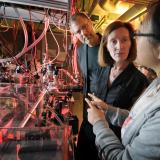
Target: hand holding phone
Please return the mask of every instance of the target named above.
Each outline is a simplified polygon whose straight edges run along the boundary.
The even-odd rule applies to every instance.
[[[102,112],[99,108],[98,109],[96,105],[94,105],[93,101],[91,101],[87,98],[85,98],[85,100],[88,104],[90,108],[87,109],[88,115],[88,120],[93,126],[97,121],[102,120],[106,119],[105,118],[104,112]]]

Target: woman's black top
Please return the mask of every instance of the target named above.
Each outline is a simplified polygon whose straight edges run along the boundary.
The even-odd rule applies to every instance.
[[[120,108],[130,110],[130,109],[133,105],[142,92],[149,84],[149,82],[145,76],[131,63],[127,67],[112,83],[111,85],[108,85],[110,70],[111,72],[111,66],[100,68],[97,71],[97,75],[95,79],[95,84],[94,93],[95,95],[109,104]],[[120,128],[110,125],[110,126],[118,137],[120,138]]]

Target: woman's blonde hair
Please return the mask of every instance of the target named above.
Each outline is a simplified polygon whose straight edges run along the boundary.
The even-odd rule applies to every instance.
[[[105,30],[103,35],[101,41],[98,53],[98,62],[100,66],[104,67],[108,65],[112,65],[114,62],[114,61],[110,55],[110,54],[106,46],[109,34],[113,31],[118,29],[122,27],[127,29],[129,33],[131,42],[131,49],[130,47],[128,58],[127,58],[129,62],[131,62],[135,60],[137,55],[137,52],[136,41],[133,36],[134,34],[134,30],[131,24],[127,22],[115,21],[113,22],[109,25],[107,27]]]

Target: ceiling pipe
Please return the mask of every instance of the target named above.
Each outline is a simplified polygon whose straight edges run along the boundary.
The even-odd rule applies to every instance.
[[[142,5],[135,5],[132,7],[122,15],[118,18],[118,20],[125,21],[129,21],[135,17],[139,17],[137,16],[139,15],[143,12],[145,12],[146,8],[146,6]]]
[[[92,4],[88,12],[88,16],[90,17],[94,9],[100,0],[93,0]]]
[[[99,22],[94,26],[97,31],[100,27],[105,21],[105,16],[103,16]]]
[[[129,20],[130,21],[132,21],[145,14],[146,12],[147,14],[147,9],[145,10],[139,14]]]
[[[82,7],[81,11],[84,12],[86,10],[84,8],[85,4],[85,0],[82,0]]]
[[[103,10],[112,12],[115,8],[116,3],[117,5],[118,0],[99,0],[99,4],[100,6]]]
[[[153,4],[151,3],[155,3],[159,1],[160,0],[121,0],[121,1],[135,4],[143,5],[147,6]]]

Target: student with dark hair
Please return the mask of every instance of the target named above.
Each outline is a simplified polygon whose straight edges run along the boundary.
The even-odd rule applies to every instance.
[[[96,137],[96,143],[99,153],[101,159],[112,160],[159,160],[160,158],[160,133],[159,135],[160,129],[160,81],[159,77],[153,81],[133,106],[130,112],[124,109],[116,108],[113,106],[106,103],[92,94],[88,94],[92,99],[92,101],[86,98],[86,100],[90,107],[88,110],[88,118],[89,122],[93,125],[93,131]],[[160,71],[160,11],[160,1],[149,8],[148,13],[146,17],[141,25],[139,33],[133,34],[138,37],[137,40],[138,61],[142,65],[149,67],[155,70],[158,76],[159,76]],[[108,122],[114,125],[122,127],[121,132],[122,134],[121,138],[121,142],[109,126]]]

